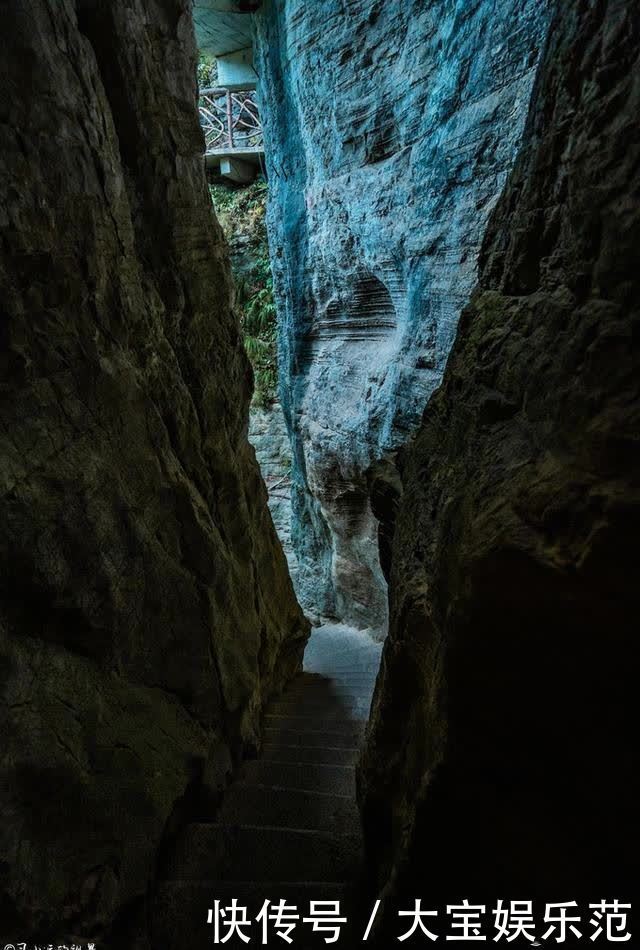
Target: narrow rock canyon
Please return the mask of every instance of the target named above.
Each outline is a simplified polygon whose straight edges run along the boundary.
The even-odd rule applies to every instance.
[[[636,861],[634,688],[638,591],[634,551],[640,512],[640,366],[631,345],[640,315],[640,21],[634,0],[405,0],[264,0],[5,0],[0,6],[0,556],[0,946],[93,946],[105,950],[195,950],[214,945],[213,908],[237,900],[257,914],[265,899],[290,901],[306,914],[312,900],[340,901],[349,918],[337,946],[360,947],[371,908],[381,901],[367,944],[387,949],[398,941],[398,908],[473,900],[630,901]],[[268,227],[278,326],[279,394],[248,410],[260,386],[233,285],[229,244],[212,208],[199,123],[195,16],[253,42],[269,193]],[[326,940],[301,924],[292,945],[310,950]],[[231,66],[247,68],[246,54],[236,48]]]

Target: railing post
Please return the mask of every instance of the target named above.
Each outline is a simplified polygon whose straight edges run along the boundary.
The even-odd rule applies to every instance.
[[[226,95],[227,99],[227,117],[228,129],[229,147],[234,148],[233,127],[233,107],[231,90],[227,89]]]

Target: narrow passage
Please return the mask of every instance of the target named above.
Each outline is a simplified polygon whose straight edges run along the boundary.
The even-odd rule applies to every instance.
[[[184,948],[185,935],[208,933],[208,946],[213,945],[213,927],[200,927],[216,898],[227,908],[235,898],[254,921],[266,899],[295,905],[300,918],[291,936],[295,948],[323,947],[325,934],[313,932],[313,925],[301,921],[309,912],[310,901],[339,901],[346,912],[361,869],[362,840],[355,794],[355,764],[359,754],[380,659],[381,646],[364,633],[341,625],[327,625],[314,629],[305,653],[304,670],[266,711],[263,754],[259,759],[245,763],[228,789],[215,823],[200,822],[189,825],[158,897],[166,948]],[[262,945],[260,923],[244,930],[256,945]],[[236,935],[224,945],[231,947],[247,946]],[[271,927],[269,943],[282,944]],[[345,946],[347,929],[342,927],[341,945]],[[221,936],[228,931],[223,922]]]

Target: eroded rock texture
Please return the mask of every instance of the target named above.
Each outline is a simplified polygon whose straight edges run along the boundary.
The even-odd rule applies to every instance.
[[[270,509],[276,531],[283,547],[294,587],[297,583],[298,567],[296,553],[291,541],[291,445],[281,404],[277,403],[262,408],[255,406],[251,409],[249,427],[249,440],[255,449],[256,457],[267,488]]]
[[[3,5],[0,59],[0,180],[2,324],[1,444],[2,517],[0,642],[2,765],[0,769],[2,932],[15,926],[14,942],[37,930],[47,937],[98,934],[114,920],[123,922],[152,879],[163,835],[199,788],[216,792],[235,754],[257,742],[260,708],[298,666],[307,628],[294,598],[255,459],[246,437],[251,375],[229,304],[229,272],[219,228],[213,218],[203,176],[201,136],[195,110],[195,60],[189,4],[180,0],[112,0],[17,0]]]
[[[640,138],[638,133],[640,24],[633,0],[559,2],[519,161],[491,221],[481,258],[480,285],[464,315],[441,388],[428,405],[415,444],[406,453],[390,584],[391,620],[360,779],[364,818],[379,884],[411,894],[471,894],[591,897],[595,893],[630,893],[635,820],[631,786],[634,741],[629,711],[637,636],[638,594],[635,551],[640,500],[638,364],[632,361],[631,334],[640,314],[637,250],[640,237]]]
[[[294,436],[293,539],[300,563],[298,590],[306,605],[360,626],[385,627],[387,594],[378,558],[377,524],[369,502],[368,468],[401,445],[417,425],[426,401],[440,381],[460,312],[476,282],[476,258],[486,222],[513,163],[527,112],[535,66],[546,25],[546,3],[538,0],[405,2],[269,0],[257,15],[258,62],[270,181],[270,238],[281,324],[280,361],[283,406]]]

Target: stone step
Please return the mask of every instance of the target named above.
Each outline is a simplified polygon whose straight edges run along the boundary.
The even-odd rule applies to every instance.
[[[351,716],[354,706],[371,705],[372,692],[368,690],[352,690],[343,688],[342,692],[330,700],[324,697],[316,697],[312,695],[286,696],[276,702],[270,704],[266,712],[274,714],[296,714],[297,711],[301,711],[305,714],[313,713],[320,716],[325,708],[342,708],[347,716]]]
[[[316,672],[326,665],[343,662],[367,663],[372,665],[380,662],[383,650],[365,650],[355,647],[339,648],[335,646],[329,650],[325,649],[306,649],[304,660],[304,672]]]
[[[260,759],[244,764],[239,778],[246,784],[254,783],[308,791],[318,790],[334,794],[355,796],[355,770],[353,766],[274,761]]]
[[[354,678],[347,674],[335,674],[331,680],[331,689],[323,686],[306,686],[302,689],[284,693],[281,698],[285,700],[292,699],[298,701],[304,697],[305,701],[325,701],[341,703],[348,697],[355,696],[371,696],[375,687],[376,676],[363,673]]]
[[[370,699],[370,694],[365,689],[353,694],[341,694],[331,698],[315,696],[311,690],[298,696],[285,696],[269,704],[267,712],[271,714],[283,714],[290,713],[295,714],[297,710],[309,714],[316,714],[320,715],[326,710],[342,710],[343,714],[349,715],[351,706],[355,703],[359,703]]]
[[[290,936],[294,950],[320,950],[327,947],[325,941],[326,933],[314,933],[312,925],[303,922],[302,918],[310,916],[311,901],[338,901],[340,916],[347,918],[347,923],[341,926],[338,947],[360,946],[363,928],[352,928],[358,909],[351,884],[319,882],[298,883],[283,881],[268,882],[258,881],[220,882],[215,880],[175,881],[162,883],[157,889],[153,905],[152,945],[159,950],[210,950],[214,945],[214,923],[208,923],[210,910],[213,914],[216,899],[220,901],[219,908],[227,911],[227,920],[234,898],[239,908],[246,908],[246,917],[250,924],[241,930],[251,941],[248,945],[235,934],[223,945],[234,950],[246,950],[247,946],[263,946],[262,924],[257,919],[266,899],[276,905],[283,899],[299,918]],[[270,925],[267,934],[267,946],[289,946]],[[227,935],[227,929],[221,924],[219,935],[220,940]]]
[[[329,649],[315,649],[307,647],[304,659],[304,672],[318,671],[319,665],[342,660],[352,660],[359,662],[375,663],[381,661],[382,649],[364,650],[354,646],[341,647],[337,645]]]
[[[344,692],[341,696],[341,700],[349,710],[365,707],[368,713],[374,694],[374,687],[365,690],[357,689],[353,689],[346,683],[343,688]]]
[[[333,731],[339,731],[344,728],[358,727],[358,722],[351,714],[351,712],[343,707],[339,709],[320,711],[316,711],[297,706],[292,711],[274,712],[269,712],[264,716],[263,724],[270,727],[279,725],[314,729],[323,728]]]
[[[279,786],[249,785],[239,783],[233,786],[232,794],[227,795],[220,812],[219,824],[262,824],[272,827],[298,828],[306,830],[315,830],[333,834],[357,833],[359,829],[359,813],[353,796],[334,795],[326,792],[286,789]]]
[[[369,664],[363,665],[348,661],[342,662],[338,662],[326,660],[321,665],[319,664],[317,671],[312,674],[305,674],[310,678],[303,681],[297,678],[292,681],[290,688],[298,688],[303,685],[306,688],[320,688],[330,683],[334,672],[337,671],[342,675],[352,675],[357,678],[362,676],[375,677],[378,671],[378,667],[374,664]],[[312,681],[311,677],[315,677]]]
[[[296,678],[292,682],[281,694],[281,698],[293,695],[307,694],[336,696],[336,684],[330,675],[321,675],[309,674],[307,679]],[[352,671],[355,680],[364,678],[368,681],[375,678],[377,674],[371,671],[361,670]],[[349,671],[345,669],[340,671],[340,676],[343,678],[349,675]]]
[[[360,670],[344,669],[335,669],[331,668],[327,674],[335,688],[336,684],[348,683],[355,686],[357,685],[361,686],[364,684],[375,683],[377,675],[377,671],[364,669]],[[316,689],[319,687],[309,686],[304,689]]]
[[[359,735],[363,730],[362,724],[349,717],[345,717],[343,712],[340,716],[324,715],[287,715],[267,714],[264,718],[264,729],[278,728],[312,732],[325,731],[329,733],[347,733],[352,732]]]
[[[266,761],[273,760],[284,762],[290,762],[316,764],[343,765],[355,766],[361,751],[356,747],[351,748],[329,747],[307,747],[296,745],[279,744],[275,742],[269,742],[262,748],[262,760]]]
[[[351,658],[345,657],[340,661],[322,664],[322,667],[331,670],[332,675],[337,673],[347,675],[353,674],[358,675],[365,674],[376,677],[379,670],[379,663],[366,660],[359,660],[355,657]]]
[[[314,730],[265,726],[264,737],[265,744],[272,746],[288,745],[303,746],[311,748],[320,747],[360,748],[364,735],[365,723],[354,723],[349,730],[332,731],[328,729]]]
[[[325,687],[330,686],[330,682],[328,678],[320,674],[308,671],[304,671],[295,675],[289,682],[285,688],[285,692],[295,689],[310,687]]]
[[[256,825],[229,825],[194,823],[186,827],[169,864],[166,878],[170,880],[202,880],[207,879],[245,881],[259,880],[320,881],[335,882],[352,879],[357,874],[360,855],[360,836],[356,834],[336,835],[323,831]]]

